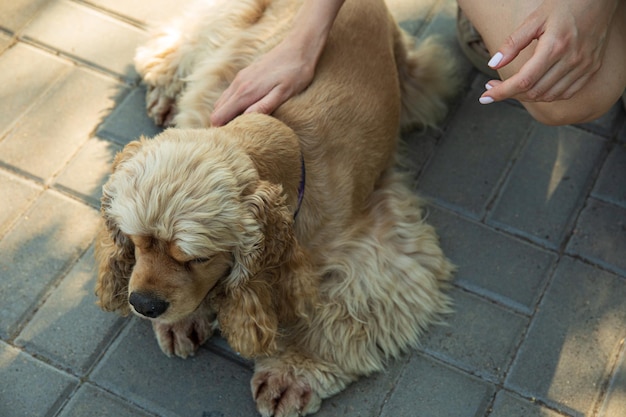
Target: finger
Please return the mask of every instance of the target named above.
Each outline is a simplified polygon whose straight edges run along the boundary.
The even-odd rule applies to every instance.
[[[516,98],[532,89],[539,80],[551,69],[554,64],[547,47],[542,47],[542,43],[538,43],[533,56],[522,66],[518,72],[501,83],[494,85],[492,83],[493,88],[483,94],[480,99],[480,103],[487,104],[511,98]]]
[[[289,96],[283,93],[280,88],[276,87],[270,91],[267,95],[245,109],[244,114],[251,113],[255,113],[270,114],[274,112],[278,107],[286,101]]]
[[[488,64],[491,68],[496,69],[504,67],[516,58],[520,52],[529,46],[532,42],[540,37],[543,29],[543,18],[538,17],[534,11],[522,23],[515,31],[508,36],[495,54],[491,58]]]

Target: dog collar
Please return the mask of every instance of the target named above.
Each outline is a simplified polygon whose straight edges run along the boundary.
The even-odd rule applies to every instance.
[[[304,195],[305,186],[306,178],[306,171],[304,158],[302,154],[301,155],[301,177],[298,190],[298,197],[296,209],[294,213],[294,220],[298,214],[299,210],[300,210]]]

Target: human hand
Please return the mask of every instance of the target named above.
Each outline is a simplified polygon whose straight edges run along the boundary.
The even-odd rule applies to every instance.
[[[493,68],[499,70],[503,69],[536,40],[534,53],[519,70],[504,81],[491,80],[486,84],[487,91],[479,98],[482,105],[510,98],[531,102],[547,102],[569,99],[582,89],[601,65],[606,46],[607,33],[619,0],[544,0],[507,39],[488,64]]]
[[[231,84],[222,94],[216,102],[210,118],[212,126],[222,126],[240,114],[256,112],[269,114],[290,98],[304,90],[312,81],[314,74],[317,56],[306,53],[303,47],[307,46],[287,39],[281,43],[247,67],[239,72]]]

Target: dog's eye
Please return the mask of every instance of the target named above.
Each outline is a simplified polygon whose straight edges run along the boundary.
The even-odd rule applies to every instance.
[[[188,262],[190,264],[195,264],[195,265],[199,264],[203,264],[208,262],[212,259],[208,257],[203,257],[205,258],[197,258],[193,259]]]

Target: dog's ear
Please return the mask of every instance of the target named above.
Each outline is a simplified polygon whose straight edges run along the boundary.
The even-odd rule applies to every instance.
[[[134,246],[131,240],[121,232],[114,219],[110,216],[109,211],[112,197],[109,188],[109,183],[113,180],[109,178],[109,182],[104,186],[101,201],[101,213],[102,217],[95,247],[95,256],[98,269],[98,274],[95,292],[98,298],[98,306],[107,311],[116,311],[124,315],[129,314],[128,299],[128,282],[135,262],[134,253]],[[114,173],[123,162],[131,158],[140,148],[145,138],[140,141],[134,141],[125,146],[122,152],[118,153],[113,162],[112,166]]]
[[[273,354],[276,350],[276,336],[278,331],[280,292],[280,266],[288,261],[291,246],[296,244],[293,228],[293,215],[287,207],[281,186],[261,180],[254,192],[244,197],[244,205],[251,218],[246,219],[240,244],[234,251],[234,265],[231,273],[225,283],[225,299],[219,310],[218,318],[222,332],[233,349],[247,357]]]

